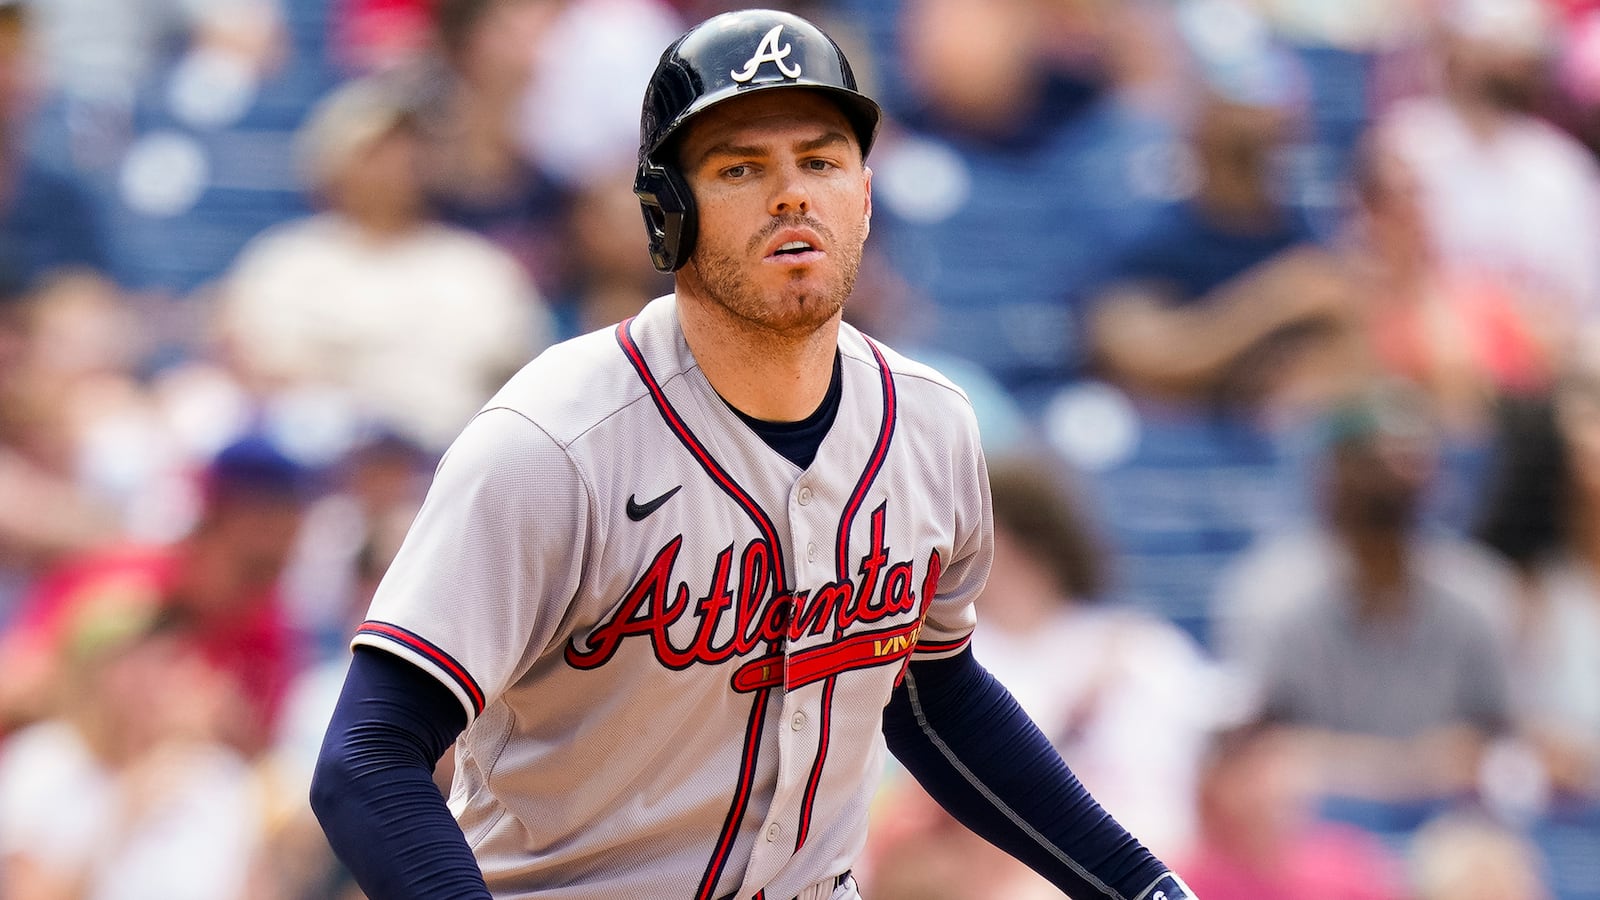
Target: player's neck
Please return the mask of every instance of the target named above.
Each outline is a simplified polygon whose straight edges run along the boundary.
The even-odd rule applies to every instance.
[[[678,318],[691,352],[713,388],[730,405],[749,416],[773,422],[795,422],[806,418],[822,403],[830,383],[837,344],[839,319],[837,315],[811,333],[800,338],[776,334],[740,322],[713,304],[679,298]]]

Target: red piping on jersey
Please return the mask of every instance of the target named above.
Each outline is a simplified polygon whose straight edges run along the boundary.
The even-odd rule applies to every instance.
[[[864,502],[869,489],[882,469],[897,421],[897,394],[892,372],[876,344],[863,336],[879,367],[883,396],[883,414],[878,437],[871,456],[862,472],[842,513],[836,541],[838,581],[849,580],[849,542],[854,520]],[[823,690],[817,754],[810,772],[800,811],[796,843],[797,852],[803,847],[808,837],[817,793],[831,741],[831,716],[837,675],[829,675]],[[842,629],[836,625],[834,639],[838,639]]]
[[[752,787],[754,764],[759,748],[770,692],[762,689],[756,693],[745,735],[740,774],[735,796],[721,830],[714,854],[709,861],[696,895],[696,900],[710,900],[731,851],[735,835],[749,800]]]
[[[787,588],[780,542],[772,521],[755,501],[716,461],[683,421],[666,397],[661,386],[652,373],[628,330],[633,319],[629,318],[618,325],[616,333],[619,344],[649,392],[658,411],[674,434],[717,485],[743,508],[760,530],[772,553],[774,596],[782,594]]]
[[[934,653],[958,650],[966,646],[971,641],[971,635],[969,634],[959,639],[945,642],[934,642],[919,644],[916,649],[926,653]]]
[[[928,611],[937,592],[937,588],[942,572],[942,558],[936,549],[930,556],[917,616],[920,634],[920,624],[925,622]],[[893,683],[897,689],[903,682],[913,654],[908,652]],[[931,650],[942,645],[930,643],[924,649]],[[964,638],[956,644],[964,644],[968,638]]]
[[[842,513],[836,544],[837,556],[837,576],[841,581],[849,578],[849,539],[854,519],[864,502],[867,492],[882,468],[896,423],[897,397],[893,378],[886,361],[877,347],[869,338],[866,343],[873,353],[879,366],[883,392],[884,412],[876,445]]]
[[[660,415],[683,446],[719,487],[741,506],[756,525],[770,550],[774,599],[788,592],[781,545],[771,519],[716,461],[683,421],[671,404],[629,332],[631,317],[617,325],[616,334],[619,345],[648,391]],[[696,895],[696,900],[709,900],[725,866],[750,797],[769,692],[763,689],[756,696],[747,728],[734,798]]]
[[[826,678],[822,693],[818,745],[815,758],[809,774],[798,820],[795,849],[797,853],[802,849],[809,835],[815,802],[825,762],[831,747],[831,716],[837,679],[835,672]]]
[[[447,673],[467,694],[476,715],[483,713],[485,701],[483,692],[466,670],[449,655],[421,637],[407,630],[391,624],[369,620],[358,626],[357,634],[371,634],[385,637],[411,649],[432,661]]]

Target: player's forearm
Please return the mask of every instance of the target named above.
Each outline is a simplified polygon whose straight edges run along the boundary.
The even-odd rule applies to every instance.
[[[1189,896],[1164,865],[1097,804],[1005,689],[975,662],[968,651],[955,659],[914,663],[885,712],[884,732],[891,750],[937,801],[969,828],[1034,869],[1076,900],[1140,900],[1164,892],[1167,900],[1180,900]]]
[[[490,896],[472,852],[432,778],[433,764],[462,728],[465,715],[445,688],[410,664],[377,650],[358,649],[318,760],[311,793],[312,806],[334,850],[368,896],[378,900],[441,898],[487,900]]]

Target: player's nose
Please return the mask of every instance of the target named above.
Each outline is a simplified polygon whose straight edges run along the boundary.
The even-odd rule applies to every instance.
[[[793,171],[789,171],[779,175],[769,201],[769,213],[774,216],[802,214],[809,212],[810,204],[809,194],[802,173]]]

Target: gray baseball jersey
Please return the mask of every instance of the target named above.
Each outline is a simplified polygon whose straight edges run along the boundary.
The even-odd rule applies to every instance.
[[[974,415],[965,396],[941,375],[841,326],[842,395],[838,415],[809,469],[801,470],[762,441],[713,390],[686,345],[670,295],[624,324],[549,348],[514,377],[467,427],[442,461],[427,499],[354,640],[412,660],[454,692],[467,712],[450,803],[496,897],[601,900],[630,897],[787,899],[848,870],[864,843],[867,811],[884,759],[881,712],[910,657],[959,653],[976,625],[973,604],[991,560],[988,486]]]

